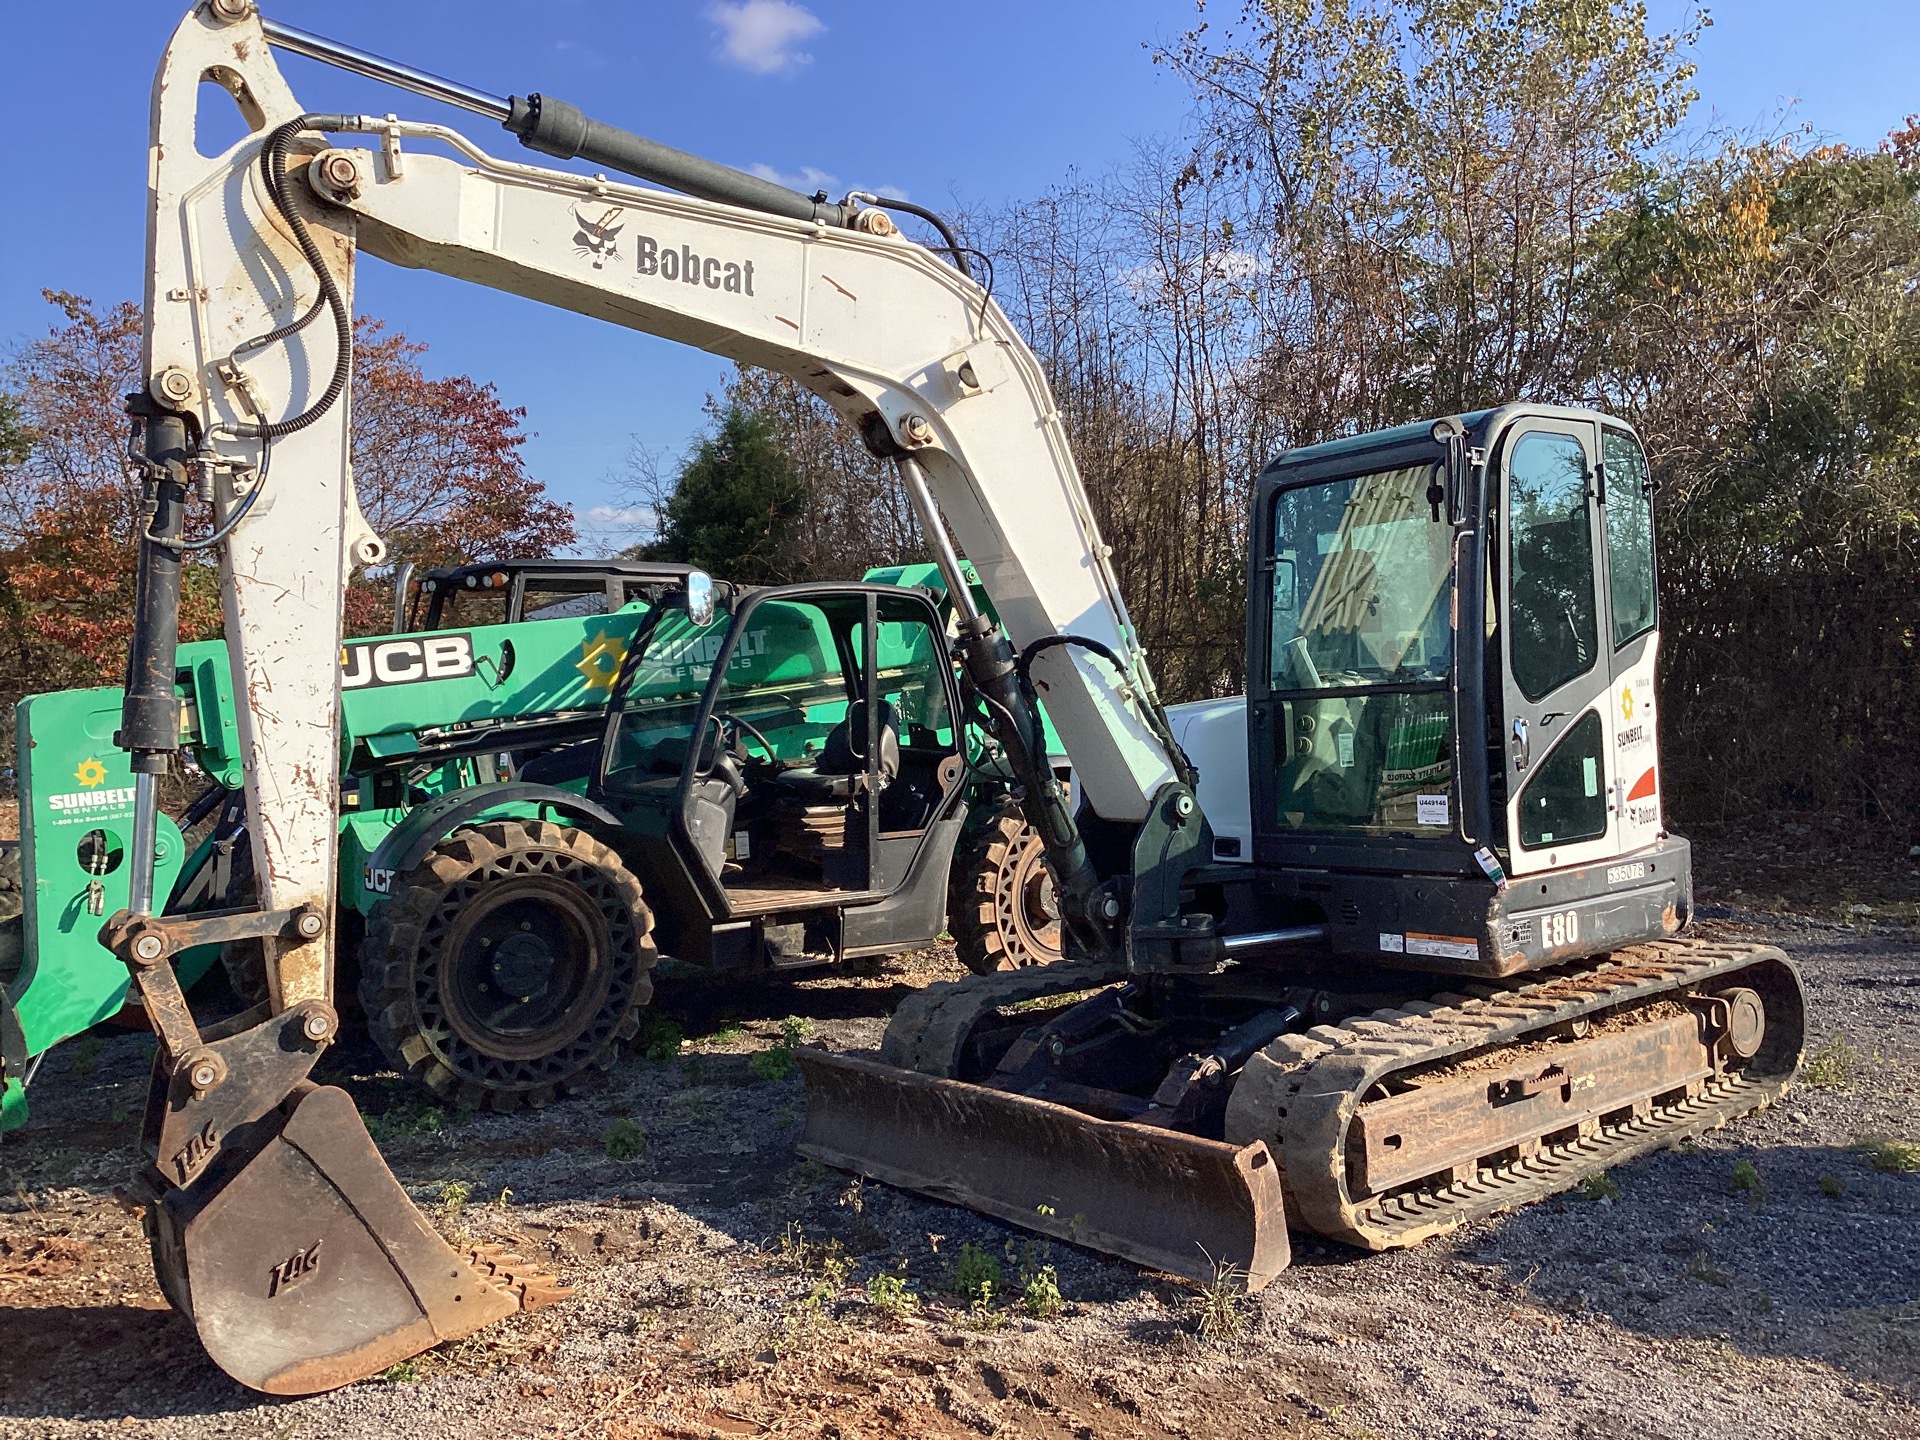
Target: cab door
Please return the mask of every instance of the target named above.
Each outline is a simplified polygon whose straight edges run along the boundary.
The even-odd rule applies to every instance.
[[[1623,855],[1656,841],[1663,831],[1655,708],[1655,674],[1658,644],[1656,572],[1650,472],[1643,452],[1633,433],[1615,422],[1601,423],[1601,505],[1604,524],[1615,767],[1613,806]]]
[[[1610,636],[1603,591],[1604,547],[1599,504],[1598,436],[1592,422],[1531,417],[1518,420],[1503,445],[1501,531],[1503,546],[1499,594],[1509,869],[1515,875],[1586,864],[1618,853],[1621,841],[1615,811],[1615,702]]]

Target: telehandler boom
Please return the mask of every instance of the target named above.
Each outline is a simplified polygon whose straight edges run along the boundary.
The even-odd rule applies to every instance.
[[[176,30],[155,84],[145,390],[135,403],[151,503],[121,738],[137,776],[130,905],[102,933],[130,968],[162,1036],[146,1132],[149,1229],[161,1282],[218,1363],[247,1385],[287,1394],[342,1384],[553,1292],[511,1257],[449,1249],[406,1202],[343,1092],[305,1078],[338,1024],[331,1003],[339,616],[343,573],[382,553],[353,506],[346,461],[352,274],[360,253],[457,276],[785,373],[822,398],[896,466],[958,611],[956,655],[987,709],[1053,874],[1068,963],[938,988],[901,1009],[878,1062],[805,1055],[813,1154],[1187,1274],[1208,1254],[1263,1283],[1286,1262],[1287,1195],[1306,1224],[1367,1243],[1399,1243],[1678,1134],[1767,1100],[1794,1070],[1801,1022],[1798,983],[1783,956],[1755,947],[1626,946],[1679,929],[1687,907],[1685,843],[1661,836],[1656,798],[1619,792],[1614,696],[1649,703],[1652,685],[1612,667],[1651,659],[1651,624],[1624,637],[1596,577],[1561,562],[1582,525],[1591,547],[1617,464],[1598,416],[1512,410],[1287,458],[1266,493],[1250,627],[1266,678],[1246,712],[1252,792],[1215,803],[1252,816],[1237,865],[1195,797],[1196,774],[1162,711],[1041,368],[948,239],[944,257],[901,238],[876,196],[812,199],[591,121],[551,96],[499,98],[260,20],[249,0],[205,0]],[[188,498],[204,491],[216,516],[260,909],[183,921],[154,914],[155,778],[176,745],[172,652],[182,549]],[[671,612],[706,674],[682,724],[661,730],[613,702],[586,796],[626,828],[706,834],[738,622],[714,629],[711,594],[693,578]],[[343,65],[497,118],[534,150],[598,166],[589,177],[498,160],[442,125],[304,111],[273,64],[272,45]],[[167,960],[186,944],[263,936],[271,1000],[219,1032],[195,1027]],[[217,158],[193,145],[202,79],[233,95],[251,133]],[[1039,718],[1042,696],[1074,766],[1077,816],[1047,766]],[[1496,718],[1525,772],[1494,807],[1486,731]],[[877,703],[846,723],[848,748],[873,757],[891,728]],[[868,609],[837,642],[857,669],[883,619]],[[1004,631],[973,605],[949,531],[998,607]],[[1485,994],[1433,995],[1436,971]]]

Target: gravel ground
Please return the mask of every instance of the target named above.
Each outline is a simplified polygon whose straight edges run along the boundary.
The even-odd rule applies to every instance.
[[[721,990],[685,980],[662,987],[665,1006],[690,1037],[678,1059],[627,1062],[606,1088],[528,1116],[455,1118],[423,1107],[362,1053],[335,1057],[405,1185],[448,1233],[503,1240],[571,1278],[576,1295],[331,1396],[265,1403],[215,1372],[155,1289],[137,1224],[109,1196],[128,1168],[149,1037],[80,1040],[55,1053],[34,1088],[34,1124],[0,1150],[0,1434],[295,1437],[863,1435],[1485,1437],[1920,1437],[1920,1174],[1883,1173],[1854,1145],[1873,1136],[1920,1140],[1913,1099],[1920,1082],[1920,944],[1913,933],[1719,911],[1705,927],[1779,942],[1802,966],[1811,991],[1814,1073],[1776,1110],[1612,1172],[1616,1195],[1548,1202],[1404,1253],[1369,1256],[1296,1238],[1296,1267],[1254,1300],[1214,1306],[1190,1287],[796,1159],[801,1086],[762,1058],[792,1015],[835,1048],[875,1046],[886,1016],[911,987],[958,973],[950,956],[932,951],[850,973]],[[972,1310],[950,1294],[955,1265],[969,1243],[1002,1265],[1001,1303]],[[1018,1292],[1049,1265],[1065,1304],[1057,1314],[1029,1315]],[[869,1299],[869,1280],[904,1275],[914,1308],[889,1315]],[[638,1158],[608,1159],[608,1137],[639,1125],[647,1139]]]

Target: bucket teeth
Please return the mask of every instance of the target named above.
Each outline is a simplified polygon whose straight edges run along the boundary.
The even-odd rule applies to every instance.
[[[492,1286],[512,1298],[520,1310],[533,1310],[568,1299],[574,1293],[570,1283],[507,1251],[500,1244],[483,1243],[470,1246],[464,1253],[468,1263]]]

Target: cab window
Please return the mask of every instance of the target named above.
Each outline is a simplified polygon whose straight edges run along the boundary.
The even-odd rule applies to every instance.
[[[1588,472],[1585,447],[1572,435],[1534,430],[1515,443],[1509,471],[1510,656],[1513,682],[1528,700],[1536,702],[1591,669],[1598,656],[1594,546],[1588,506]]]
[[[1650,476],[1645,456],[1635,439],[1625,432],[1607,427],[1603,437],[1603,459],[1605,468],[1607,540],[1612,614],[1612,641],[1617,649],[1655,627],[1657,615],[1654,537]]]

